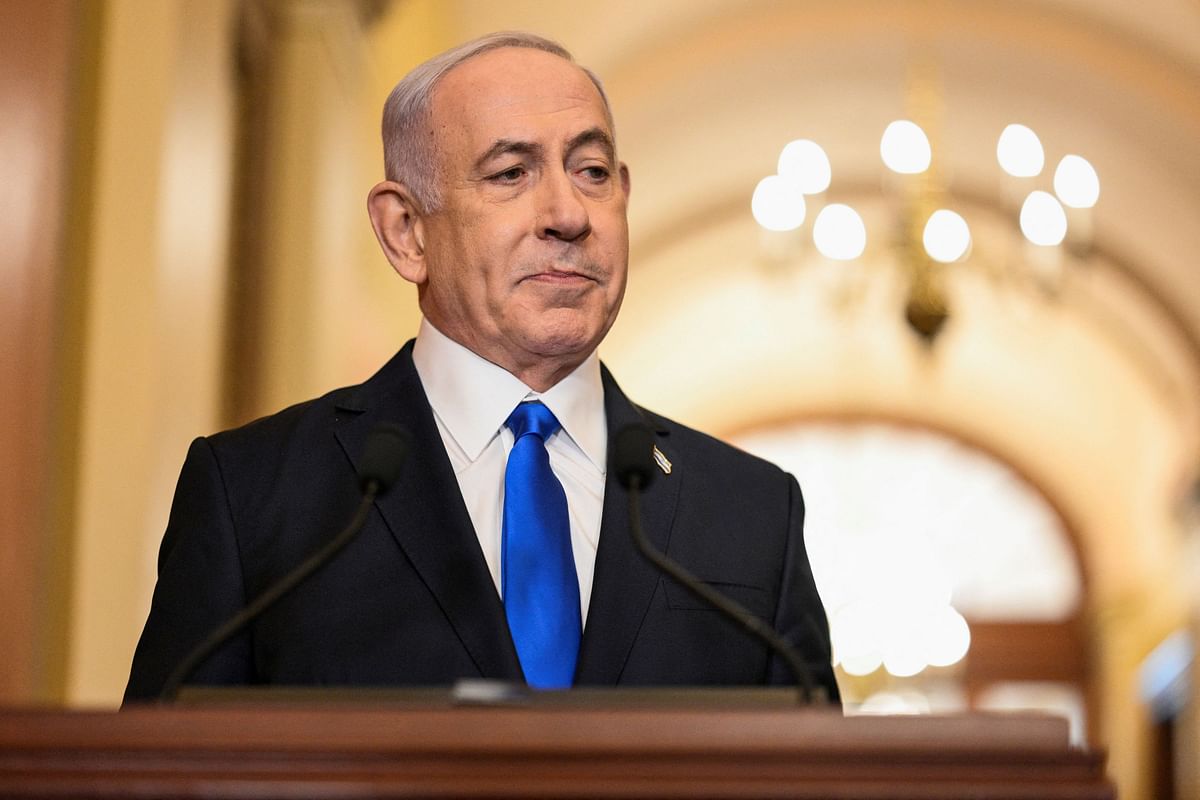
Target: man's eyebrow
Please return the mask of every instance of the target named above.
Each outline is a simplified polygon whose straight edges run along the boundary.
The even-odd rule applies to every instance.
[[[566,150],[568,154],[579,148],[590,145],[600,145],[609,161],[615,160],[615,145],[611,136],[604,129],[597,127],[592,127],[578,134],[568,142]]]
[[[481,169],[489,162],[499,156],[507,154],[531,155],[540,158],[543,152],[542,145],[532,142],[509,139],[498,139],[475,162],[476,169]]]

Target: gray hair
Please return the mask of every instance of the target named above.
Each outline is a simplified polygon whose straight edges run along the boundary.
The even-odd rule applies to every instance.
[[[424,211],[436,211],[442,200],[436,178],[435,148],[430,131],[431,97],[438,83],[450,70],[469,59],[489,51],[506,47],[535,49],[553,54],[572,63],[576,63],[570,52],[559,43],[531,33],[516,31],[504,31],[490,34],[465,43],[430,59],[410,71],[392,90],[383,108],[382,127],[386,179],[404,184]],[[599,91],[610,131],[615,136],[612,115],[607,97],[599,78],[588,69],[581,67]]]

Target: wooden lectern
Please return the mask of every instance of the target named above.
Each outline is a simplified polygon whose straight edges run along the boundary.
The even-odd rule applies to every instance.
[[[303,698],[95,712],[0,710],[0,797],[75,798],[394,798],[401,797],[608,798],[633,797],[912,799],[1112,799],[1115,793],[1103,773],[1104,756],[1070,747],[1066,720],[1042,716],[979,715],[908,717],[843,717],[839,712],[788,708],[736,699],[710,703],[703,694],[676,693],[637,699],[599,694],[552,703],[467,705],[418,696],[399,701],[384,694],[318,701]]]

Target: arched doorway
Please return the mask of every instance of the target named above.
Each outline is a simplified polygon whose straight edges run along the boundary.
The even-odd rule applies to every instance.
[[[806,545],[831,623],[835,664],[849,713],[943,713],[973,709],[1037,709],[1068,717],[1076,742],[1087,741],[1090,697],[1089,643],[1085,624],[1086,581],[1074,536],[1061,514],[1040,490],[1000,458],[944,432],[879,420],[836,419],[801,421],[754,429],[735,438],[736,444],[776,462],[799,478],[806,500]]]

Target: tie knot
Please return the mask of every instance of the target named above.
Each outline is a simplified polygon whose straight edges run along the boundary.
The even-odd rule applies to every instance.
[[[560,423],[551,411],[539,401],[520,403],[509,416],[506,421],[506,426],[514,433],[514,438],[518,440],[527,433],[535,434],[544,442],[560,428]]]

